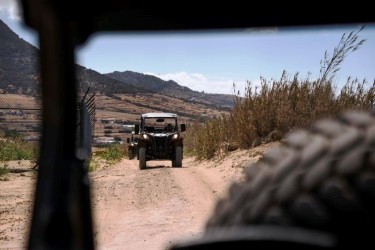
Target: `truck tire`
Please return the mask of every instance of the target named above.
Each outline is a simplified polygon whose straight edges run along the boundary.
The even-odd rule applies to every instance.
[[[182,148],[181,146],[177,146],[175,149],[175,158],[176,159],[172,160],[172,167],[181,168],[182,166],[182,161],[183,153]]]
[[[145,147],[141,147],[140,149],[139,147],[139,167],[141,170],[146,168],[146,149]]]
[[[135,155],[133,151],[134,150],[129,148],[128,151],[128,159],[130,160],[134,159]]]
[[[242,227],[249,227],[270,226],[283,229],[294,228],[305,229],[330,235],[335,239],[335,247],[353,247],[360,248],[368,244],[374,247],[373,234],[375,226],[375,119],[374,114],[363,112],[347,112],[332,120],[321,120],[313,124],[310,130],[295,131],[284,139],[281,146],[272,150],[266,154],[257,162],[244,169],[245,175],[245,181],[232,184],[228,191],[228,195],[219,201],[206,223],[205,230],[205,235],[211,235],[218,230],[231,230]]]

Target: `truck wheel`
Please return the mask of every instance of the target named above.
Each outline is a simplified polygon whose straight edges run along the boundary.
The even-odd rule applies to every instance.
[[[172,167],[176,167],[181,168],[182,166],[182,148],[181,146],[177,146],[175,149],[175,158],[176,159],[172,160]]]
[[[133,149],[128,149],[128,159],[130,160],[134,159],[134,154]]]
[[[141,170],[146,168],[146,148],[142,147],[140,148],[139,149],[139,167]]]
[[[266,154],[257,162],[244,169],[245,175],[245,181],[232,184],[228,191],[228,195],[217,203],[212,216],[208,219],[205,229],[206,235],[212,233],[216,230],[231,230],[246,226],[256,227],[263,226],[271,226],[279,228],[297,228],[311,230],[329,235],[334,235],[338,245],[342,247],[359,246],[356,244],[370,244],[374,246],[372,239],[375,222],[375,115],[364,112],[350,112],[341,115],[336,120],[322,120],[313,124],[310,131],[296,131],[286,138],[281,146],[272,150]]]

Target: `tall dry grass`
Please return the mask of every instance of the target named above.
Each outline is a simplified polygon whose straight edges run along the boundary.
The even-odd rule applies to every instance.
[[[369,87],[365,81],[353,80],[349,78],[344,87],[339,92],[331,82],[312,81],[308,79],[299,79],[297,73],[292,79],[288,78],[285,71],[280,79],[268,81],[262,78],[260,87],[253,86],[249,81],[244,98],[236,95],[234,107],[229,116],[216,117],[202,124],[197,122],[190,124],[185,136],[185,143],[186,151],[201,159],[209,159],[216,155],[225,153],[237,148],[247,149],[265,142],[279,140],[287,133],[297,128],[307,128],[310,124],[318,119],[331,117],[348,110],[362,110],[375,111],[375,82]]]
[[[315,80],[300,77],[297,73],[290,78],[285,70],[279,80],[268,80],[261,78],[260,85],[256,86],[248,81],[244,95],[240,96],[238,91],[235,97],[235,105],[229,116],[216,117],[202,124],[196,123],[190,124],[185,136],[185,151],[195,156],[199,159],[208,159],[218,155],[225,155],[226,152],[239,148],[247,149],[265,142],[269,142],[281,139],[285,134],[297,128],[307,128],[310,124],[318,119],[332,117],[342,112],[350,110],[374,110],[375,92],[375,80],[369,87],[366,80],[360,81],[356,79],[348,78],[346,83],[341,89],[337,88],[333,82],[342,62],[348,54],[357,50],[366,40],[358,40],[358,34],[363,28],[356,32],[352,32],[348,35],[344,34],[331,56],[326,52],[321,63],[320,77]]]

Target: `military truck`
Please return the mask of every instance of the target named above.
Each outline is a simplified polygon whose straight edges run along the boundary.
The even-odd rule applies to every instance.
[[[186,124],[178,124],[178,115],[173,113],[145,113],[140,115],[141,124],[135,126],[135,133],[139,135],[138,144],[137,142],[139,166],[140,169],[146,169],[146,161],[157,160],[171,160],[172,163],[172,167],[182,167],[183,153],[183,138],[181,132],[186,131]]]
[[[138,145],[139,135],[136,135],[134,131],[133,131],[130,138],[127,138],[128,148],[128,159],[131,160],[135,158],[136,156],[138,160]]]

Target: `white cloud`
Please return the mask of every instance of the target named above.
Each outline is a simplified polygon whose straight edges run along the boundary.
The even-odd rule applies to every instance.
[[[236,85],[236,89],[243,92],[245,84],[245,81],[241,82],[230,79],[222,78],[206,77],[205,75],[198,73],[192,73],[190,74],[186,72],[182,72],[163,74],[158,74],[147,72],[144,74],[153,75],[160,78],[164,80],[172,80],[176,81],[180,85],[188,87],[193,90],[199,91],[203,91],[206,93],[232,94],[233,94],[233,83],[237,84]]]
[[[3,10],[5,10],[9,16],[10,19],[17,20],[21,20],[21,13],[18,0],[0,0],[0,11]]]

